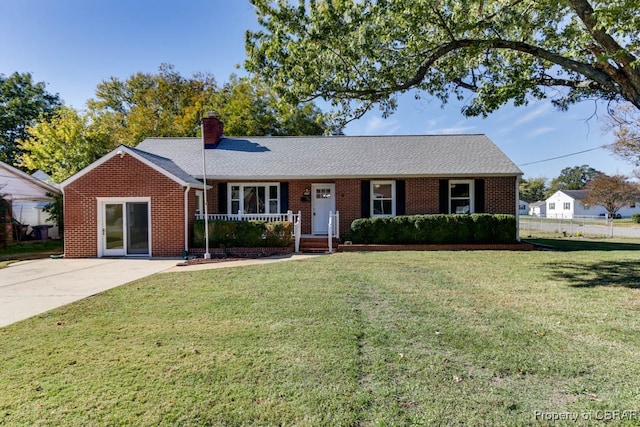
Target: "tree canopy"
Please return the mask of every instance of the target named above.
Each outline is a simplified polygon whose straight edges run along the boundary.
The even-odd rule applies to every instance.
[[[397,94],[411,90],[437,97],[444,103],[452,97],[463,98],[468,92],[473,96],[461,109],[468,116],[489,114],[508,102],[521,106],[533,99],[551,98],[561,109],[581,100],[594,98],[615,101],[625,100],[640,109],[640,10],[637,0],[343,0],[299,0],[297,5],[289,0],[250,0],[255,7],[261,30],[247,32],[246,45],[248,56],[245,66],[249,71],[259,73],[280,93],[295,101],[323,98],[331,100],[341,113],[351,118],[358,117],[378,104],[386,115],[395,110]]]
[[[297,135],[320,135],[326,132],[328,128],[321,111],[313,104],[293,105],[285,102],[272,91],[259,81],[242,78],[232,75],[229,81],[213,96],[208,108],[216,112],[224,123],[224,131],[226,135],[239,136],[247,136],[270,135],[276,136]]]
[[[582,166],[567,167],[563,168],[560,173],[559,176],[551,180],[547,189],[547,198],[559,190],[579,190],[584,189],[587,184],[596,177],[603,173],[587,165],[580,165]]]
[[[218,88],[214,77],[208,74],[196,74],[188,78],[175,71],[171,64],[162,64],[157,74],[138,72],[123,81],[114,77],[98,84],[95,98],[88,101],[88,106],[97,121],[101,122],[103,127],[109,127],[115,140],[124,145],[135,146],[147,137],[188,137],[197,135],[204,108],[210,101]]]
[[[86,115],[82,115],[72,108],[62,107],[48,120],[39,122],[28,129],[28,137],[20,142],[20,147],[23,152],[21,159],[23,166],[31,170],[41,169],[50,175],[55,182],[61,182],[91,163],[115,146],[108,129],[101,128]]]
[[[547,194],[547,179],[542,177],[535,178],[522,179],[519,186],[519,191],[520,199],[525,201],[531,203],[547,199],[546,192]]]
[[[225,134],[238,136],[243,135],[284,135],[323,134],[327,128],[320,110],[313,103],[291,104],[284,101],[265,85],[258,82],[232,75],[228,83],[220,88],[212,75],[199,73],[189,78],[183,77],[170,64],[161,64],[158,74],[142,73],[134,74],[124,81],[112,78],[99,84],[96,91],[96,98],[89,101],[88,105],[97,122],[110,129],[114,139],[120,143],[133,147],[147,137],[192,137],[198,134],[202,117],[205,112],[212,110],[216,112],[225,124]]]
[[[15,72],[8,77],[0,74],[0,161],[13,165],[22,153],[17,141],[26,137],[28,127],[33,125],[38,121],[51,116],[62,104],[58,94],[52,94],[46,91],[46,86],[44,82],[34,82],[31,74]]]
[[[147,137],[194,137],[199,134],[201,118],[206,111],[215,110],[225,123],[225,135],[286,135],[321,134],[328,131],[324,116],[314,104],[292,105],[285,102],[260,82],[234,76],[222,88],[218,87],[213,76],[205,74],[196,74],[189,78],[181,76],[171,65],[162,64],[158,74],[137,73],[124,80],[112,78],[98,84],[95,98],[88,101],[88,112],[82,113],[68,107],[62,107],[49,117],[44,116],[25,130],[18,146],[22,166],[30,170],[41,169],[49,174],[59,183],[120,144],[135,146]]]
[[[610,115],[605,120],[605,129],[614,133],[615,139],[614,143],[609,147],[613,153],[625,160],[636,166],[640,166],[640,111],[629,104],[620,104],[610,111]]]
[[[618,212],[622,207],[636,203],[640,200],[640,190],[637,184],[629,182],[626,176],[620,175],[609,176],[604,174],[600,174],[592,179],[587,185],[585,189],[589,190],[587,195],[583,200],[583,204],[600,205],[606,208],[610,218],[614,218]]]

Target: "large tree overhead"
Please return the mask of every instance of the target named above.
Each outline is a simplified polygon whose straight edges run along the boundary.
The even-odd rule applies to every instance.
[[[0,73],[0,161],[10,164],[15,164],[16,160],[21,154],[21,150],[18,145],[18,140],[25,138],[27,134],[27,129],[42,118],[50,117],[55,110],[61,106],[62,102],[57,94],[53,95],[46,91],[45,82],[34,82],[30,73],[20,73],[16,72],[7,77]]]
[[[410,90],[435,96],[445,102],[452,96],[463,97],[467,91],[473,94],[472,99],[462,108],[465,115],[487,115],[510,101],[517,105],[524,105],[531,99],[551,98],[561,109],[581,100],[593,98],[615,101],[625,100],[640,109],[640,6],[637,0],[301,0],[295,5],[289,0],[252,0],[262,29],[247,33],[247,69],[260,74],[283,94],[296,101],[320,98],[329,99],[349,117],[358,117],[378,103],[386,115],[395,110],[397,94]]]

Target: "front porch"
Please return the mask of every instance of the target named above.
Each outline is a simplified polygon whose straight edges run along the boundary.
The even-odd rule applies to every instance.
[[[204,220],[205,216],[210,221],[218,220],[221,221],[254,221],[277,222],[290,222],[294,225],[292,234],[295,252],[327,252],[332,253],[337,249],[340,238],[340,228],[339,223],[340,215],[338,211],[329,211],[328,215],[327,232],[320,234],[302,234],[302,214],[300,210],[296,213],[290,210],[285,213],[275,214],[245,213],[240,211],[236,214],[196,214],[196,220]]]

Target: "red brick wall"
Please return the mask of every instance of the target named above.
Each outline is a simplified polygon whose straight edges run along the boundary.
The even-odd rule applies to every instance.
[[[499,213],[515,215],[516,211],[516,177],[505,177],[499,178],[485,178],[485,211],[488,213]]]
[[[405,180],[406,192],[406,215],[425,214],[435,214],[439,213],[439,182],[440,178],[411,178]]]
[[[180,256],[184,248],[184,188],[172,180],[130,156],[115,156],[70,184],[64,189],[65,247],[65,257],[73,258],[84,257],[96,257],[98,253],[98,210],[97,197],[105,197],[126,198],[131,197],[150,197],[151,213],[151,251],[153,257],[169,257]],[[190,191],[190,212],[195,212],[194,190]]]

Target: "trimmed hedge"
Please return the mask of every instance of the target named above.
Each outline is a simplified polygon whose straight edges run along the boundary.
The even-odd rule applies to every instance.
[[[436,215],[420,215],[389,217],[366,218],[354,220],[345,240],[350,240],[355,244],[427,244],[492,243],[512,243],[516,241],[516,225],[515,216],[500,214],[476,214],[466,215],[454,214],[450,215],[438,214]]]
[[[640,213],[633,213],[631,219],[632,217],[632,221],[636,223],[640,223]]]
[[[233,221],[213,220],[208,222],[209,240],[209,246],[214,247],[286,247],[292,243],[292,239],[293,223],[289,222],[242,221]],[[205,247],[204,220],[197,220],[194,224],[193,243],[194,247]]]

